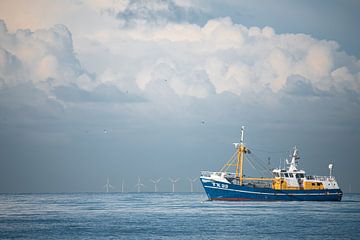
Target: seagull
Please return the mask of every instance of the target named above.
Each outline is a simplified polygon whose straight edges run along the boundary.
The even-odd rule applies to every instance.
[[[108,132],[105,128],[103,132],[105,134],[107,134]]]

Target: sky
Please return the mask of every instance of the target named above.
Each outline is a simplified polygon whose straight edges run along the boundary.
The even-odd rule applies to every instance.
[[[151,1],[101,0],[33,0],[2,0],[0,7],[0,192],[103,192],[107,177],[114,187],[113,191],[121,191],[121,182],[125,181],[125,191],[135,191],[138,176],[144,184],[144,191],[153,191],[153,185],[149,180],[161,177],[159,191],[171,191],[170,178],[181,178],[176,187],[176,191],[190,191],[189,178],[198,178],[201,170],[218,171],[234,152],[233,143],[239,141],[241,125],[245,125],[245,143],[252,150],[254,157],[266,162],[272,168],[278,167],[295,145],[300,151],[300,168],[313,175],[328,175],[328,163],[334,163],[334,173],[341,188],[346,192],[360,192],[358,149],[360,142],[360,32],[358,28],[360,3],[356,1],[290,1],[253,1],[157,0]],[[245,163],[245,174],[250,176],[257,173],[250,165]],[[202,191],[198,181],[194,190]]]

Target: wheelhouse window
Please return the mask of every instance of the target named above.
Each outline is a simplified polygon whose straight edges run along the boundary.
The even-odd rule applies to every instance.
[[[287,179],[289,177],[288,173],[286,173],[284,174]]]
[[[293,174],[291,173],[289,173],[289,175],[292,179],[293,178]]]

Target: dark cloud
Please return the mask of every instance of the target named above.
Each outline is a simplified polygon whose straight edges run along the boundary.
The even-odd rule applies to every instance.
[[[130,2],[126,9],[117,13],[116,14],[117,19],[125,21],[125,26],[130,26],[135,25],[139,23],[147,23],[153,25],[165,24],[169,22],[176,22],[205,23],[208,18],[207,13],[199,8],[190,6],[186,7],[178,5],[175,1],[169,0],[143,1],[141,0],[136,0]],[[109,12],[112,13],[112,9],[108,9]]]
[[[0,88],[3,86],[9,86],[14,85],[19,82],[23,82],[27,79],[23,71],[23,65],[21,61],[14,55],[10,52],[0,46],[0,62],[3,64],[0,64]]]
[[[56,96],[60,99],[64,101],[73,102],[114,102],[123,103],[140,102],[144,102],[146,98],[132,94],[128,92],[123,92],[119,90],[116,86],[105,85],[101,85],[97,86],[94,90],[90,91],[84,90],[73,84],[69,85],[55,87],[53,91]]]
[[[287,78],[286,83],[283,88],[283,91],[288,94],[293,96],[306,97],[312,97],[329,96],[329,93],[320,90],[316,88],[312,85],[311,81],[307,79],[300,75],[292,75]]]
[[[63,112],[63,106],[58,102],[48,97],[47,93],[38,88],[36,88],[33,84],[28,82],[28,83],[19,84],[13,87],[5,87],[1,89],[0,94],[0,114],[6,122],[23,123],[38,121],[40,122],[45,121],[50,121],[56,117]]]

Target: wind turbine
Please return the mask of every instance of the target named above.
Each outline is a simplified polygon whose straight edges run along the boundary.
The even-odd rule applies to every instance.
[[[114,188],[109,182],[109,178],[107,178],[107,183],[102,187],[106,188],[106,192],[108,193],[110,188]]]
[[[141,183],[140,177],[138,177],[138,181],[136,185],[134,185],[138,188],[137,189],[138,194],[141,190],[141,187],[144,187],[144,184]]]
[[[191,188],[191,192],[193,192],[193,186],[194,182],[198,181],[197,180],[197,178],[191,179],[192,178],[188,178],[188,179],[190,183]]]
[[[124,193],[124,178],[122,178],[121,192]]]
[[[154,183],[154,192],[157,192],[157,184],[163,179],[161,178],[160,178],[156,180],[150,179],[150,181]]]
[[[175,190],[175,183],[179,181],[180,179],[179,178],[175,179],[169,178],[169,179],[172,183],[172,191],[174,194]]]

